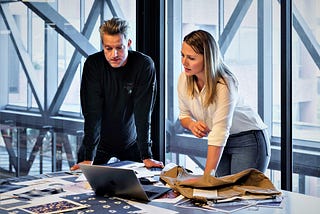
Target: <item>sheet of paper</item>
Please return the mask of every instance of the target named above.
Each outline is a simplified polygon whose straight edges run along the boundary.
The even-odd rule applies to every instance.
[[[209,199],[216,199],[218,196],[217,190],[209,190],[197,189],[193,189],[193,196],[196,197],[203,197]]]
[[[185,197],[181,195],[180,195],[174,198],[162,198],[154,199],[151,201],[157,202],[168,203],[175,204],[177,203]]]
[[[222,212],[225,212],[229,213],[234,212],[239,210],[248,208],[254,205],[248,201],[232,201],[234,202],[216,203],[206,203],[208,204],[203,206],[206,208],[207,208],[215,210]]]
[[[178,213],[178,212],[171,210],[155,206],[147,204],[148,203],[138,203],[140,202],[132,201],[128,200],[127,203],[131,204],[131,205],[139,208],[144,211],[142,212],[144,213],[161,213],[170,214],[174,214]]]
[[[87,180],[84,174],[82,174],[75,180],[78,182],[82,181],[86,181]]]

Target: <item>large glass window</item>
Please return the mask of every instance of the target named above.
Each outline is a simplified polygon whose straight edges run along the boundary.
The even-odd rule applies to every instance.
[[[292,102],[293,110],[292,108],[293,150],[294,154],[293,159],[294,172],[296,172],[296,178],[293,184],[294,191],[299,192],[306,192],[306,193],[319,196],[319,171],[311,176],[303,176],[302,173],[297,173],[297,168],[306,168],[319,165],[319,162],[316,162],[315,156],[319,157],[320,151],[320,121],[319,112],[320,106],[319,99],[320,95],[318,91],[318,81],[320,76],[319,61],[320,57],[319,48],[320,35],[319,26],[319,12],[320,7],[319,2],[315,1],[307,2],[294,0],[293,2],[292,49]]]

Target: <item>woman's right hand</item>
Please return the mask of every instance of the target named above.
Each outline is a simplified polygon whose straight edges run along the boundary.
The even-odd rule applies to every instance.
[[[81,162],[72,166],[70,169],[72,171],[74,171],[80,169],[79,164],[85,164],[92,165],[93,161],[84,161],[82,162]]]

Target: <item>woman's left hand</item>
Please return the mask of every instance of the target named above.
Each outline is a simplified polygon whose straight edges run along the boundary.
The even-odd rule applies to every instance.
[[[191,131],[196,137],[201,138],[207,136],[208,132],[210,131],[206,124],[204,122],[200,121],[196,121],[195,123],[194,121],[190,128]]]

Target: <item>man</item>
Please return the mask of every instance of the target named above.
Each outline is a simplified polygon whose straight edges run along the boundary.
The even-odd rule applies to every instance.
[[[84,117],[84,138],[78,152],[78,163],[93,164],[104,164],[108,162],[110,158],[115,157],[120,160],[143,161],[146,167],[163,167],[163,163],[159,161],[154,160],[152,156],[151,146],[152,142],[150,137],[151,127],[151,117],[156,95],[156,74],[153,60],[148,56],[136,51],[128,50],[133,42],[128,37],[128,22],[119,18],[112,18],[101,25],[99,29],[103,47],[103,51],[90,55],[87,59],[84,65],[80,93],[82,110]],[[79,164],[75,164],[70,170],[75,170],[79,168]]]

